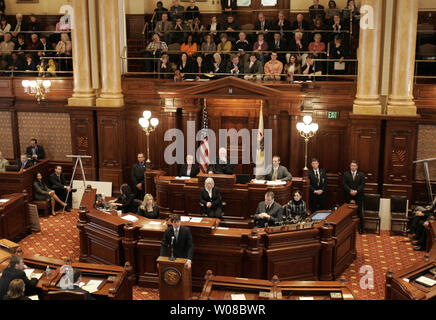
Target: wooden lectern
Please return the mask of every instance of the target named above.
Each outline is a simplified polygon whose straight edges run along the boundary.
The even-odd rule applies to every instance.
[[[186,259],[182,258],[178,258],[172,261],[169,260],[169,257],[159,256],[157,260],[158,265],[159,283],[159,290],[160,300],[187,300],[191,298],[192,292],[192,282],[191,269],[185,268]]]

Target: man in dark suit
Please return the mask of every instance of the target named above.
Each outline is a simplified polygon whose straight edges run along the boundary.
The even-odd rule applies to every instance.
[[[242,63],[241,63],[238,55],[232,55],[231,60],[231,61],[227,66],[227,68],[226,73],[230,73],[234,75],[234,76],[243,77],[239,75],[244,73],[244,67]]]
[[[215,173],[216,174],[233,174],[234,172],[234,164],[231,164],[230,158],[228,157],[227,156],[227,150],[223,147],[219,149],[219,155],[216,160],[216,163],[209,166],[209,170],[208,173],[211,174]]]
[[[278,180],[285,181],[290,181],[292,180],[292,176],[290,172],[288,171],[286,167],[280,165],[280,157],[276,155],[274,155],[272,160],[273,164],[270,172],[265,176],[261,176],[257,177],[257,179],[262,180],[274,181]]]
[[[324,10],[324,6],[319,4],[319,0],[313,0],[313,5],[309,7],[309,14],[311,19],[314,20],[319,14],[323,19],[325,15]]]
[[[82,281],[82,274],[81,270],[77,269],[74,269],[74,276],[73,274],[74,282],[74,287],[73,289],[69,289],[67,290],[78,292],[82,292],[85,294],[86,300],[95,300],[95,298],[87,291],[78,286]]]
[[[269,45],[270,50],[274,52],[276,52],[280,51],[282,53],[278,53],[278,57],[277,59],[283,63],[284,66],[286,63],[286,54],[282,52],[288,50],[288,44],[285,39],[281,37],[279,32],[275,32],[273,36],[273,38]]]
[[[292,37],[291,36],[290,32],[287,32],[291,29],[291,25],[290,21],[285,18],[285,15],[283,11],[278,12],[278,20],[274,22],[272,26],[272,30],[276,30],[280,32],[281,37],[283,38],[283,37],[288,40]]]
[[[432,204],[428,207],[417,207],[414,211],[415,214],[412,221],[411,228],[405,232],[410,233],[414,233],[415,235],[412,240],[417,240],[411,244],[417,246],[413,249],[416,251],[425,251],[427,242],[427,231],[426,229],[429,225],[429,219],[432,217],[436,217],[436,197]]]
[[[135,194],[135,198],[138,199],[142,200],[144,198],[145,194],[145,179],[144,175],[146,170],[145,157],[143,153],[139,153],[137,156],[137,163],[134,164],[132,168],[132,181],[134,186]]]
[[[256,34],[258,34],[262,32],[265,32],[266,36],[266,40],[271,40],[272,37],[270,33],[266,33],[267,31],[272,30],[272,22],[266,19],[263,12],[259,12],[258,17],[258,18],[255,22],[254,26],[254,30],[257,30]],[[250,37],[252,41],[256,41],[254,40],[258,38],[254,34]]]
[[[37,161],[45,158],[45,152],[43,147],[42,146],[37,144],[37,139],[33,138],[30,141],[30,147],[29,145],[26,149],[26,153],[30,159],[31,158],[33,161]]]
[[[62,166],[58,165],[55,168],[54,172],[49,176],[49,188],[55,191],[56,194],[59,198],[60,199],[68,204],[65,209],[67,212],[71,211],[71,206],[72,200],[71,193],[73,190],[69,186],[62,172]],[[70,195],[69,193],[68,199],[66,199],[68,191],[70,191]]]
[[[180,171],[179,172],[179,176],[196,177],[200,171],[199,167],[198,165],[193,163],[194,157],[191,155],[187,155],[186,160],[186,164],[181,165]]]
[[[265,195],[265,201],[259,202],[256,213],[254,216],[254,220],[255,226],[260,228],[265,226],[266,223],[269,226],[273,226],[282,221],[283,220],[282,215],[283,217],[283,210],[282,206],[278,203],[274,201],[274,192],[268,191]]]
[[[352,160],[350,164],[350,171],[345,171],[343,178],[343,186],[345,195],[345,199],[347,203],[351,203],[352,200],[357,204],[358,208],[358,214],[360,221],[358,227],[359,233],[362,234],[363,232],[363,217],[362,206],[364,194],[365,182],[365,174],[358,170],[358,164],[356,160]]]
[[[325,193],[327,185],[327,177],[325,169],[320,169],[318,160],[315,157],[311,162],[312,168],[309,172],[310,186],[309,191],[310,189],[310,208],[311,212],[316,212],[314,211],[326,209],[325,198]]]
[[[171,256],[171,244],[173,244],[173,252],[175,258],[186,258],[187,260],[185,265],[187,268],[191,268],[191,264],[193,259],[194,249],[191,232],[189,228],[181,225],[180,218],[177,214],[172,214],[170,220],[172,225],[168,227],[164,234],[163,239],[161,243],[160,256],[168,256],[167,252],[169,252],[169,256]]]
[[[310,26],[310,25],[304,18],[303,14],[299,13],[300,14],[297,14],[296,20],[292,25],[292,30],[301,30],[299,31],[309,30]]]
[[[16,21],[12,26],[10,30],[11,34],[12,32],[13,41],[15,42],[17,41],[17,37],[20,32],[27,31],[28,29],[27,23],[23,20],[23,15],[19,13],[17,13],[16,16]]]
[[[228,15],[232,15],[235,16],[236,14],[235,10],[237,10],[237,0],[221,0],[221,4],[223,13],[222,16],[224,21],[226,20]]]
[[[16,279],[22,279],[25,284],[25,296],[32,295],[37,293],[36,286],[38,279],[34,278],[33,277],[30,281],[27,277],[24,271],[26,267],[24,263],[23,258],[19,256],[12,256],[9,263],[8,267],[3,270],[2,275],[0,279],[0,301],[7,293],[10,282]]]
[[[19,157],[21,158],[17,160],[17,162],[18,170],[21,171],[27,169],[32,166],[33,166],[33,162],[30,160],[29,160],[27,155],[23,154]]]

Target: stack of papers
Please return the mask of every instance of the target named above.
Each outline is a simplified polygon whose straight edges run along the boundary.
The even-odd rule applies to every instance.
[[[256,184],[264,184],[267,182],[264,180],[259,180],[253,179],[252,182]]]
[[[5,203],[9,201],[9,199],[0,199],[0,204],[3,203]]]
[[[286,181],[282,181],[279,180],[275,181],[267,181],[267,185],[275,185],[273,186],[280,185],[285,185],[286,183]]]
[[[418,277],[415,281],[420,284],[430,287],[436,285],[436,280],[430,278],[425,276]]]
[[[125,215],[127,216],[121,217],[121,218],[128,221],[134,222],[138,221],[138,218],[134,216],[130,215]]]
[[[97,291],[99,286],[102,282],[102,280],[90,280],[87,284],[81,287],[84,290],[88,291],[89,293],[93,293]]]
[[[148,223],[151,225],[161,225],[161,221],[152,221]]]
[[[39,299],[38,295],[34,295],[32,296],[28,296],[29,299],[34,300],[39,300]]]
[[[32,279],[33,278],[39,279],[38,280],[42,277],[43,273],[33,273],[32,275]]]
[[[191,217],[190,222],[196,223],[200,223],[202,220],[202,218],[192,218]]]
[[[179,176],[177,177],[176,178],[176,179],[181,180],[188,180],[192,178],[185,176]]]
[[[231,299],[234,300],[246,300],[246,298],[244,294],[231,294]]]
[[[181,222],[189,222],[190,221],[190,217],[188,216],[181,216]]]
[[[35,270],[36,269],[24,269],[24,273],[25,272],[27,278],[31,279],[31,277],[32,275]]]

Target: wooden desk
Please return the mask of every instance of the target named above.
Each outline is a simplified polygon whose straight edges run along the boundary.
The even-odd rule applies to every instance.
[[[82,281],[86,283],[90,280],[103,280],[97,292],[91,293],[96,299],[111,300],[132,300],[132,282],[129,278],[131,271],[129,267],[112,266],[83,263],[72,263],[71,266],[82,271]],[[41,290],[42,300],[46,297],[49,291],[61,290],[57,285],[62,275],[60,272],[60,267],[65,264],[62,260],[32,255],[23,255],[24,262],[30,269],[35,269],[34,273],[43,273],[36,286]],[[0,249],[0,257],[2,250],[6,257],[0,260],[0,271],[7,267],[11,255],[5,251]],[[51,274],[47,277],[45,273],[47,266],[52,270]],[[115,276],[113,283],[108,281],[109,276]]]
[[[27,169],[22,172],[0,172],[0,195],[12,193],[22,193],[24,189],[27,191],[29,198],[29,202],[33,201],[33,184],[37,172],[41,173],[46,181],[48,180],[49,167],[48,165],[49,159],[43,159],[35,165]]]
[[[192,178],[188,180],[182,180],[172,176],[158,176],[155,178],[156,184],[156,201],[159,206],[161,214],[165,216],[174,213],[199,216],[201,211],[199,203],[200,197],[200,191],[204,186],[204,181],[206,177],[211,176],[217,179],[217,185],[220,190],[222,198],[227,204],[223,209],[224,215],[221,222],[221,226],[241,228],[249,228],[253,227],[254,216],[259,202],[264,201],[264,196],[267,191],[273,191],[275,195],[275,201],[283,205],[287,203],[291,198],[292,191],[295,187],[300,188],[303,192],[303,198],[308,202],[308,181],[303,179],[295,179],[296,181],[288,182],[284,185],[278,186],[269,186],[265,184],[255,184],[251,182],[247,184],[235,184],[235,175],[202,175],[200,173],[198,178]]]
[[[26,198],[28,194],[18,193],[13,194],[5,195],[0,196],[0,199],[10,199],[4,203],[0,203],[0,238],[5,238],[9,240],[13,240],[20,235],[28,231],[29,226],[28,209],[28,202]]]
[[[355,300],[350,290],[345,284],[334,281],[286,281],[280,282],[277,276],[274,276],[272,281],[255,279],[241,278],[221,276],[215,276],[209,271],[206,277],[206,281],[199,299],[202,300],[232,300],[232,295],[237,294],[243,294],[247,300],[299,300],[303,297],[315,300]]]

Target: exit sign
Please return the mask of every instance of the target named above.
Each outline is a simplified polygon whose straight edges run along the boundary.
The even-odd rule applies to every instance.
[[[337,111],[328,111],[328,119],[337,119],[338,117],[339,112]]]

